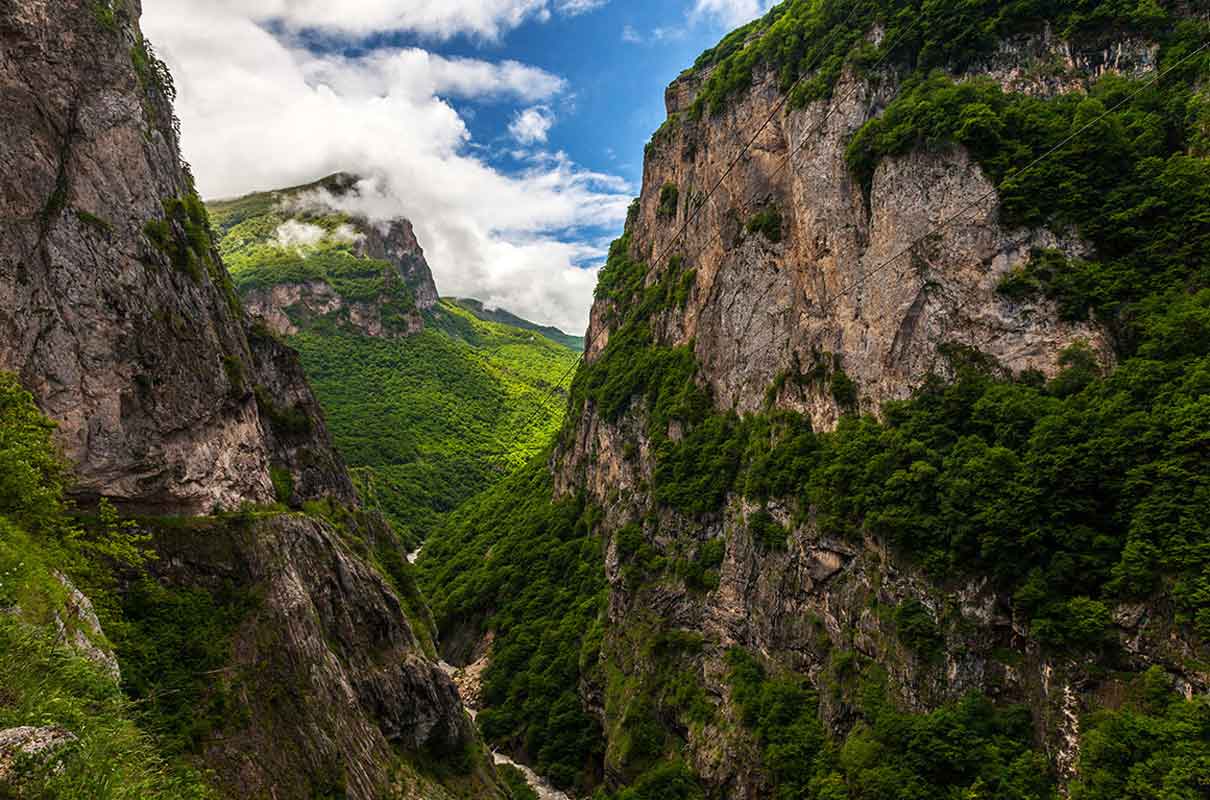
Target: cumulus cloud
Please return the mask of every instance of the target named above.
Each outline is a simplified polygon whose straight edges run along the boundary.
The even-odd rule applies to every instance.
[[[237,11],[258,22],[273,21],[293,30],[313,29],[339,34],[358,36],[384,31],[409,31],[433,37],[447,38],[460,33],[493,39],[530,19],[545,21],[551,17],[552,11],[570,16],[586,12],[605,4],[607,0],[508,0],[340,0],[210,0],[205,6],[220,13]]]
[[[546,142],[550,130],[555,122],[553,114],[549,108],[544,106],[536,106],[517,112],[509,124],[509,133],[518,144],[529,145]]]
[[[159,0],[146,4],[144,28],[176,75],[184,148],[204,197],[217,198],[301,184],[334,172],[347,171],[374,179],[356,212],[383,217],[404,216],[412,220],[443,294],[478,297],[527,317],[575,331],[584,330],[596,272],[578,265],[604,256],[601,243],[584,239],[595,226],[621,227],[632,189],[618,177],[583,170],[560,153],[528,152],[517,173],[505,174],[486,161],[448,97],[516,102],[529,109],[567,90],[560,78],[521,64],[444,58],[416,49],[377,50],[361,58],[321,58],[294,46],[292,37],[272,34],[242,3],[199,4],[194,0]],[[263,7],[269,0],[252,0],[245,5]],[[341,3],[342,14],[355,14]]]
[[[348,224],[342,224],[338,226],[330,233],[320,226],[296,220],[287,220],[278,227],[275,232],[275,238],[279,246],[286,248],[303,248],[312,247],[325,240],[336,242],[356,243],[365,237]]]
[[[778,0],[695,0],[691,16],[695,18],[712,17],[728,27],[735,27],[748,22],[766,13]]]
[[[359,58],[332,56],[324,58],[304,58],[300,65],[309,84],[327,86],[343,95],[367,97],[403,94],[420,99],[435,96],[481,100],[514,98],[528,102],[551,98],[567,89],[565,80],[544,70],[511,60],[495,63],[465,58],[446,58],[418,48],[405,48],[376,51]]]

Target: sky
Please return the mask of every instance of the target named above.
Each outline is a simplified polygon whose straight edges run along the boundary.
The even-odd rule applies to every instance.
[[[766,11],[772,0],[206,0],[143,0],[143,31],[174,74],[184,153],[204,198],[215,199],[302,184],[341,170],[366,177],[354,210],[377,221],[402,216],[412,220],[442,295],[475,297],[535,321],[578,333],[585,329],[597,273],[640,185],[643,146],[664,119],[663,88],[726,32]]]

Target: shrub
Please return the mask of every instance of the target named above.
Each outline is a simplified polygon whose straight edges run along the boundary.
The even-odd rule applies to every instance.
[[[782,235],[782,215],[780,209],[775,206],[768,206],[752,216],[747,222],[745,228],[749,234],[760,234],[773,243],[781,242]]]
[[[657,210],[657,216],[663,218],[674,218],[677,214],[679,202],[679,189],[677,185],[672,183],[666,183],[661,188],[659,199],[659,204]]]

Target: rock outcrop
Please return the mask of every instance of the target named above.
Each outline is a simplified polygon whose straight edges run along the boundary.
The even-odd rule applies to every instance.
[[[308,185],[252,195],[234,200],[211,202],[210,208],[220,222],[224,250],[236,261],[252,247],[261,248],[247,265],[255,271],[273,270],[264,264],[273,261],[302,264],[304,269],[244,279],[237,262],[235,277],[247,312],[279,336],[290,336],[320,323],[362,335],[381,338],[407,337],[424,329],[425,313],[437,306],[439,299],[433,277],[410,221],[400,218],[373,220],[361,212],[363,179],[341,172]],[[327,274],[321,263],[325,252],[335,245],[361,264],[355,278],[377,280],[377,286],[368,292],[363,282],[354,288],[341,282],[341,276]],[[328,222],[329,228],[322,228],[317,222]]]
[[[307,798],[334,775],[350,798],[389,798],[397,762],[422,754],[441,760],[476,745],[477,736],[451,679],[425,655],[416,631],[424,620],[409,621],[396,591],[370,563],[366,542],[398,546],[392,534],[375,514],[348,518],[345,537],[325,522],[295,514],[231,523],[199,522],[193,530],[164,529],[155,534],[159,557],[152,570],[164,585],[243,591],[258,599],[234,632],[231,665],[215,678],[238,697],[241,713],[205,746],[204,761],[215,770],[223,796],[249,798]],[[488,779],[477,796],[493,797]]]
[[[40,771],[49,768],[53,770],[56,756],[65,748],[77,741],[77,737],[69,731],[55,727],[39,727],[24,726],[0,731],[0,789],[19,789],[23,773]]]
[[[953,375],[947,353],[956,348],[983,353],[1007,371],[1057,375],[1063,350],[1083,341],[1106,363],[1115,357],[1109,334],[1093,322],[1065,322],[1049,300],[1007,298],[996,286],[1040,248],[1087,256],[1090,247],[1066,230],[1010,227],[1003,222],[993,182],[961,146],[925,147],[880,161],[867,192],[848,167],[845,150],[860,127],[883,112],[898,90],[900,76],[888,68],[873,76],[846,71],[828,97],[801,108],[783,105],[780,76],[757,69],[750,88],[733,96],[718,116],[689,111],[709,72],[688,71],[666,92],[669,121],[648,147],[641,193],[627,226],[632,261],[647,263],[646,288],[673,274],[681,299],[644,320],[657,346],[690,347],[717,410],[752,413],[784,408],[807,416],[817,432],[833,429],[847,408],[825,382],[784,380],[788,376],[842,370],[854,382],[859,410],[877,414],[885,401],[907,398],[928,374]],[[716,797],[767,798],[772,790],[731,697],[725,653],[738,646],[820,687],[820,714],[831,730],[842,736],[853,726],[853,706],[836,683],[833,654],[852,653],[885,669],[893,702],[906,711],[929,711],[972,692],[1031,707],[1041,743],[1063,780],[1070,778],[1079,747],[1078,718],[1094,693],[1116,691],[1091,661],[1046,655],[1013,612],[1013,598],[980,578],[940,584],[872,535],[861,543],[822,535],[809,515],[774,506],[770,510],[789,533],[786,550],[771,552],[754,541],[749,516],[759,510],[735,495],[707,514],[687,519],[654,501],[655,445],[649,434],[649,411],[640,399],[612,421],[587,401],[551,461],[558,496],[585,492],[606,511],[605,531],[639,522],[655,551],[670,562],[706,542],[725,543],[717,587],[702,592],[671,576],[634,591],[615,540],[605,552],[609,593],[602,657],[632,685],[659,669],[634,653],[642,646],[627,631],[673,630],[708,642],[692,673],[721,715],[711,723],[676,730],[688,743],[683,755]],[[1155,71],[1158,46],[1133,36],[1092,53],[1075,49],[1048,32],[1004,41],[989,58],[966,73],[990,76],[1008,90],[1046,97],[1081,89],[1108,72],[1138,77]],[[1200,694],[1210,690],[1210,676],[1194,647],[1163,610],[1137,614],[1124,606],[1116,610],[1117,632],[1130,671],[1160,665],[1176,683]],[[935,659],[905,647],[886,611],[911,603],[927,614],[941,636]],[[587,363],[597,361],[628,312],[599,291],[588,333]],[[581,687],[610,738],[621,712],[611,685]],[[611,737],[604,772],[617,782],[626,779],[616,740]],[[750,222],[765,210],[775,222],[771,236]],[[674,421],[666,436],[676,442],[682,433]]]
[[[849,169],[845,150],[856,131],[885,107],[898,88],[893,74],[876,81],[847,73],[829,98],[799,110],[784,109],[761,131],[780,95],[777,75],[766,73],[719,116],[695,121],[686,113],[706,76],[691,72],[668,90],[669,130],[649,147],[639,208],[632,227],[633,253],[640,259],[663,255],[648,280],[653,284],[671,256],[682,254],[696,274],[685,308],[658,321],[659,339],[672,346],[690,342],[719,406],[746,412],[758,409],[778,375],[793,369],[809,370],[824,358],[837,360],[857,385],[862,409],[876,411],[885,400],[906,397],[924,374],[944,368],[943,345],[965,345],[986,353],[1014,372],[1032,368],[1053,376],[1061,350],[1081,339],[1108,357],[1106,334],[1093,325],[1062,322],[1049,303],[1012,301],[996,292],[998,282],[1040,247],[1081,254],[1085,245],[1062,232],[1004,227],[992,183],[961,148],[919,150],[879,164],[867,197]],[[792,386],[776,398],[778,405],[808,414],[820,430],[833,426],[842,411],[827,391],[795,391]],[[609,304],[597,303],[589,326],[590,360],[608,341]],[[766,208],[781,214],[779,242],[746,229],[746,223]],[[753,136],[757,140],[693,217],[706,189],[716,185]],[[675,214],[660,206],[665,186],[678,187]],[[916,242],[936,228],[938,234],[917,247]]]
[[[63,451],[74,467],[76,501],[85,506],[104,497],[156,534],[152,576],[166,586],[206,588],[225,581],[260,599],[240,625],[224,675],[243,675],[242,712],[225,721],[227,736],[206,746],[200,758],[227,796],[302,800],[339,788],[347,798],[446,796],[437,779],[417,775],[414,757],[473,753],[480,746],[452,683],[431,661],[409,613],[428,637],[423,601],[377,563],[402,559],[396,537],[377,514],[359,512],[357,495],[294,353],[246,316],[211,234],[209,219],[180,156],[170,75],[139,32],[139,0],[1,0],[0,5],[0,370],[15,372],[57,427]],[[372,257],[392,260],[400,275],[431,287],[414,293],[416,308],[437,300],[410,227],[401,223],[364,231],[361,243]],[[67,583],[70,618],[57,618],[63,636],[87,627],[78,646],[116,678],[120,666],[90,641],[103,639],[87,599]],[[260,509],[276,500],[293,505],[317,499],[326,519]],[[472,796],[497,797],[489,760],[465,785]],[[0,743],[0,771],[8,766],[7,735]],[[162,514],[175,515],[175,525],[155,522]],[[61,734],[29,734],[58,742]]]
[[[17,373],[45,411],[59,423],[62,446],[77,469],[77,492],[86,499],[103,495],[140,507],[191,512],[272,499],[268,456],[255,402],[235,380],[239,365],[250,362],[242,315],[205,233],[183,205],[194,194],[190,175],[182,168],[171,105],[172,83],[137,29],[138,4],[133,2],[51,4],[13,0],[0,7],[0,206],[0,368]]]

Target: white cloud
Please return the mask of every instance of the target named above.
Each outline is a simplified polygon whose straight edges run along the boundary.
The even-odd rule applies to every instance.
[[[237,12],[258,22],[275,21],[292,30],[315,29],[338,34],[359,36],[382,31],[410,31],[424,35],[445,38],[462,33],[492,39],[530,19],[547,21],[553,10],[564,15],[576,15],[604,5],[608,0],[527,0],[339,0],[210,0],[206,5],[208,10],[221,14]],[[148,3],[148,13],[154,4]]]
[[[318,244],[326,239],[333,242],[355,243],[365,238],[352,225],[342,224],[333,229],[330,233],[320,226],[296,220],[286,220],[275,230],[275,238],[280,246],[284,248],[307,248]]]
[[[530,145],[546,142],[550,130],[553,126],[555,120],[553,114],[549,108],[544,106],[535,106],[516,113],[509,125],[509,133],[519,145]]]
[[[560,0],[557,4],[557,8],[560,13],[570,16],[574,16],[592,11],[607,4],[610,0]]]
[[[391,94],[405,94],[417,98],[436,96],[472,99],[511,98],[532,102],[552,97],[566,90],[566,80],[543,70],[514,61],[494,63],[464,58],[446,58],[418,48],[407,48],[373,52],[361,58],[330,57],[319,59],[306,59],[301,65],[308,83],[328,86],[344,96],[387,96]]]
[[[144,28],[176,75],[185,157],[192,163],[200,190],[206,197],[223,197],[304,183],[341,170],[375,177],[376,194],[362,211],[412,219],[442,294],[479,297],[527,317],[577,331],[584,329],[596,273],[576,265],[603,256],[598,242],[581,242],[578,230],[598,225],[621,226],[632,189],[618,177],[585,171],[560,154],[527,151],[518,174],[504,174],[485,161],[459,114],[442,96],[517,102],[531,109],[567,91],[562,79],[522,64],[447,59],[416,49],[378,51],[362,58],[319,58],[266,31],[253,15],[223,0],[218,8],[191,0],[159,0],[146,4]]]
[[[779,0],[695,0],[691,16],[695,18],[713,17],[727,27],[736,27],[765,14]]]
[[[634,44],[646,44],[653,45],[660,42],[677,40],[685,38],[688,34],[687,28],[683,26],[665,26],[653,28],[646,37],[630,25],[623,27],[622,40],[627,43]]]

